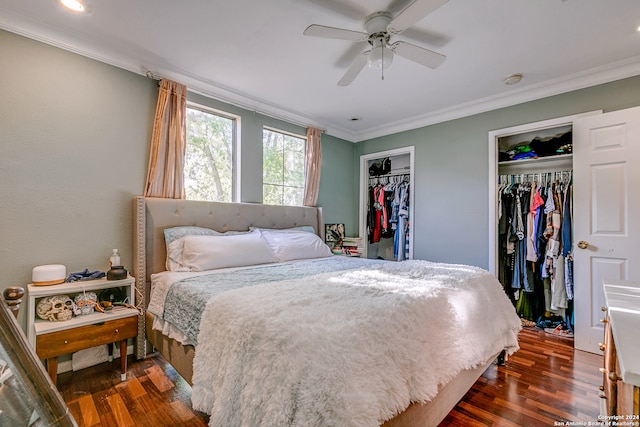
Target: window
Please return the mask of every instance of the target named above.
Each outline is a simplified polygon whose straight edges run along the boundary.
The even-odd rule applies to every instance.
[[[304,165],[306,138],[286,133],[272,129],[264,128],[263,133],[263,203],[274,205],[302,205],[304,194]]]
[[[188,104],[187,108],[186,131],[186,147],[184,171],[185,195],[187,200],[197,200],[231,202],[238,196],[235,191],[236,173],[236,126],[237,118],[194,104]]]

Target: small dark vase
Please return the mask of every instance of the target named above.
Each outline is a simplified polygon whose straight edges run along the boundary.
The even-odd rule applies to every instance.
[[[127,270],[122,266],[112,266],[107,272],[106,276],[107,280],[117,280],[126,279],[127,277]]]

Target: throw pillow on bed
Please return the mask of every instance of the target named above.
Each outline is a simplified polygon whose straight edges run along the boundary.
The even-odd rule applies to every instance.
[[[166,263],[165,268],[169,271],[190,271],[183,267],[183,250],[184,240],[181,238],[188,236],[225,236],[250,233],[247,231],[230,231],[222,233],[215,230],[203,227],[193,226],[178,226],[165,229],[164,233],[166,248]]]
[[[332,256],[332,253],[328,246],[315,234],[304,231],[290,230],[273,230],[261,229],[261,232],[280,263],[281,262],[301,259],[322,258]]]
[[[260,232],[251,232],[242,234],[210,236],[199,235],[183,237],[182,265],[183,271],[204,271],[222,268],[274,263],[278,260]]]
[[[316,234],[314,227],[309,225],[303,225],[301,226],[296,226],[288,228],[278,229],[271,228],[253,227],[249,227],[249,230],[252,231],[257,230],[271,232],[283,232],[302,231],[314,234]]]

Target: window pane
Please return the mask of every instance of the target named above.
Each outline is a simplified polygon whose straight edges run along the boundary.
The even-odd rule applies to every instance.
[[[282,155],[284,147],[284,140],[283,135],[275,132],[265,131],[263,138],[263,183],[276,184],[282,183],[283,159]]]
[[[267,129],[263,129],[263,204],[302,205],[304,188],[304,159],[307,139]]]
[[[235,120],[192,108],[187,108],[185,168],[184,172],[186,198],[190,200],[224,201],[229,202],[233,201],[233,157]]]
[[[297,187],[284,187],[284,205],[296,205],[301,206],[303,203],[303,192],[304,194],[303,188]]]
[[[283,204],[283,187],[278,185],[274,185],[264,184],[263,187],[263,203],[271,205],[279,205]]]
[[[284,174],[283,181],[285,185],[304,187],[304,148],[305,140],[295,139],[289,137],[285,140],[284,155]]]

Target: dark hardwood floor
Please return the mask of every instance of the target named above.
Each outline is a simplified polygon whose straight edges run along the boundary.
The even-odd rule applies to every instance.
[[[549,335],[537,328],[524,328],[519,337],[520,350],[511,356],[504,366],[491,365],[441,424],[441,426],[550,426],[559,425],[568,421],[589,423],[598,421],[599,408],[598,386],[602,384],[602,374],[598,371],[603,365],[603,356],[574,350],[573,339]]]
[[[520,336],[520,350],[509,358],[503,366],[492,365],[444,420],[440,426],[553,426],[566,421],[582,422],[597,421],[599,407],[598,388],[603,378],[598,370],[602,365],[602,356],[573,350],[573,340],[549,335],[536,328],[525,328]],[[190,409],[191,388],[159,355],[140,361],[130,357],[127,381],[120,382],[119,362],[105,363],[73,373],[69,372],[58,375],[58,387],[80,427],[97,426],[207,426],[208,416]]]

